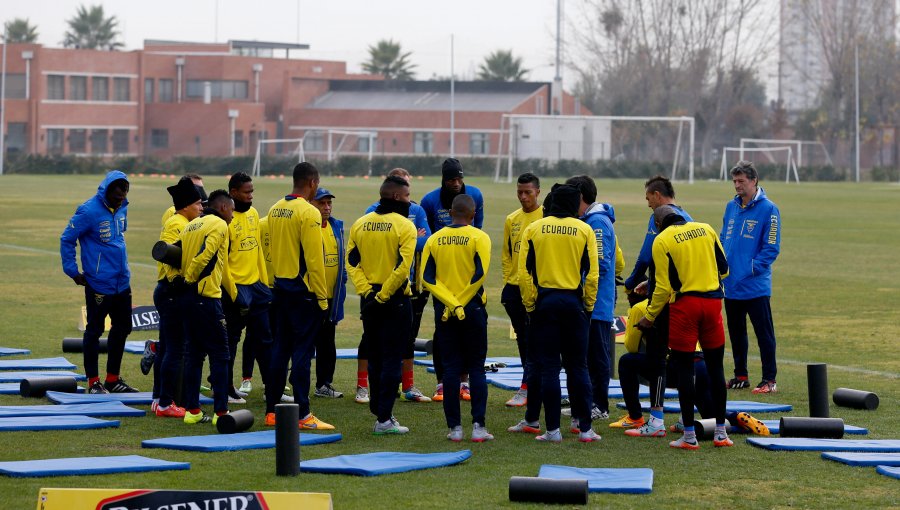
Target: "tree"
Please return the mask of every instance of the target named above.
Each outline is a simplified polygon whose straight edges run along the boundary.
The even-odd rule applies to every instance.
[[[28,19],[16,18],[5,23],[6,35],[7,41],[11,43],[33,43],[37,42],[38,34],[36,26],[31,25]]]
[[[76,16],[66,21],[70,28],[66,32],[62,44],[66,47],[85,49],[114,50],[120,48],[124,45],[115,39],[121,34],[116,30],[118,22],[115,16],[106,17],[102,5],[96,5],[89,8],[82,5],[77,8]]]
[[[522,57],[514,57],[511,50],[496,50],[485,57],[484,62],[480,64],[477,76],[477,80],[488,81],[522,82],[530,71],[522,67]]]
[[[381,39],[374,46],[370,45],[368,48],[369,54],[369,60],[362,63],[362,68],[367,72],[374,74],[381,74],[388,80],[412,80],[414,76],[413,68],[417,67],[408,60],[412,52],[403,53],[399,42],[394,42],[392,39],[388,40]]]

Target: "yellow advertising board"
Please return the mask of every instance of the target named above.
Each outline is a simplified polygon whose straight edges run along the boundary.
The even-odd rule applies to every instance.
[[[37,510],[293,510],[297,509],[312,510],[332,510],[332,501],[330,493],[270,492],[166,490],[138,489],[100,489],[42,488],[39,492]]]

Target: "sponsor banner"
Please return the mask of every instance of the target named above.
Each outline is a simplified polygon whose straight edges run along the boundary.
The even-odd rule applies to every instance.
[[[312,510],[333,510],[330,493],[271,492],[215,491],[119,489],[94,489],[42,488],[39,492],[37,510],[293,510],[297,509]]]
[[[133,307],[131,319],[133,331],[150,330],[159,330],[159,316],[155,306],[150,305],[148,306],[141,306]],[[81,316],[78,329],[84,332],[87,316],[86,306],[81,306]],[[104,331],[109,331],[111,324],[110,319],[107,315]]]

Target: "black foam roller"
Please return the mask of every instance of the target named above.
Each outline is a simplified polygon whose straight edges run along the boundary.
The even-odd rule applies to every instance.
[[[414,351],[420,351],[424,352],[429,355],[433,354],[433,341],[431,340],[420,339],[416,339],[414,343]]]
[[[807,364],[808,389],[809,407],[810,417],[821,418],[829,418],[828,384],[827,377],[827,365],[823,363]]]
[[[56,391],[69,393],[73,393],[77,392],[77,384],[75,378],[71,377],[35,377],[22,379],[20,383],[20,395],[23,397],[44,397],[47,391]]]
[[[151,254],[153,259],[157,261],[171,266],[179,270],[181,266],[182,251],[180,246],[167,243],[164,241],[158,241],[153,245]]]
[[[64,353],[79,353],[83,352],[83,338],[65,337],[62,342],[62,349]],[[107,338],[99,338],[99,353],[108,353],[108,342]]]
[[[782,417],[780,420],[780,437],[787,437],[814,438],[822,438],[839,439],[843,437],[844,433],[844,421],[840,418],[795,417]]]
[[[711,440],[714,435],[716,424],[715,418],[707,418],[709,419],[694,420],[695,432],[698,439]],[[726,419],[726,428],[730,425]]]
[[[243,432],[251,428],[254,423],[254,417],[251,411],[244,409],[240,410],[232,411],[225,415],[221,416],[217,419],[217,429],[220,434],[230,434]]]
[[[858,409],[873,410],[877,409],[879,404],[879,398],[876,393],[846,388],[837,388],[833,394],[833,401],[837,406],[848,407]]]
[[[300,453],[299,444],[299,406],[295,404],[277,404],[275,407],[276,427],[276,476],[296,476],[299,472]]]
[[[581,505],[586,505],[588,501],[588,480],[565,479],[559,480],[534,477],[517,477],[511,477],[509,484],[509,500],[516,502],[530,502]]]

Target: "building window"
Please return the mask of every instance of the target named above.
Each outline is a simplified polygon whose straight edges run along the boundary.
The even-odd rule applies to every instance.
[[[69,153],[86,153],[86,129],[71,129],[68,131]]]
[[[174,98],[173,93],[174,85],[174,81],[170,79],[160,79],[158,82],[158,102],[173,102]]]
[[[47,129],[47,150],[49,154],[63,154],[64,131],[63,129]]]
[[[114,100],[121,102],[126,102],[130,101],[130,78],[123,78],[117,77],[113,79],[114,83]]]
[[[97,154],[103,154],[108,153],[108,142],[109,134],[107,129],[94,129],[91,133],[91,152]]]
[[[62,75],[47,75],[47,99],[54,100],[65,100],[65,77]]]
[[[360,136],[357,141],[357,152],[364,153],[368,153],[370,149],[370,138],[366,136]]]
[[[92,99],[95,101],[109,101],[109,79],[106,77],[92,77]]]
[[[87,98],[87,78],[84,76],[69,76],[70,98],[71,100],[80,101],[85,101]]]
[[[243,131],[238,130],[234,130],[234,147],[237,148],[242,148],[243,146],[243,142],[244,138],[243,135]]]
[[[414,152],[418,154],[429,154],[433,153],[433,133],[429,132],[414,132]]]
[[[152,103],[154,100],[154,80],[151,78],[146,78],[144,84],[144,99],[145,103]]]
[[[113,130],[112,139],[112,147],[113,153],[121,154],[122,153],[129,153],[129,131],[125,129],[117,129]]]
[[[155,148],[162,149],[168,148],[169,144],[169,135],[168,130],[160,129],[151,129],[151,147]]]
[[[489,153],[490,143],[490,138],[488,133],[471,133],[469,139],[469,153],[475,155],[485,155]]]
[[[248,81],[211,80],[188,80],[186,94],[187,98],[203,98],[205,83],[209,81],[211,89],[211,98],[216,99],[246,99],[248,96]]]
[[[6,78],[5,99],[26,99],[26,80],[24,74],[19,74],[7,73]]]
[[[27,152],[27,140],[26,136],[27,128],[27,123],[21,123],[11,122],[7,124],[8,132],[5,145],[7,153],[22,153]]]
[[[325,149],[325,145],[324,134],[321,132],[308,132],[304,135],[303,142],[303,147],[305,151],[316,152],[323,152]]]

